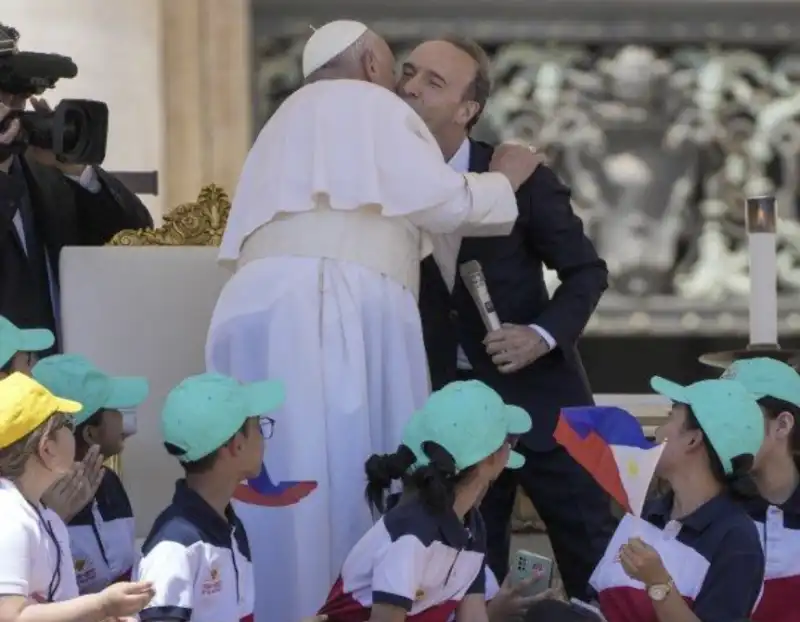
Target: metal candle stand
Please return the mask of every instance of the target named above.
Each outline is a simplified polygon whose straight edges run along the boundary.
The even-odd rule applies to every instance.
[[[746,348],[706,354],[699,358],[701,363],[718,368],[726,368],[736,361],[749,358],[764,357],[780,360],[796,368],[800,365],[800,350],[785,350],[778,345],[777,266],[776,244],[777,204],[774,196],[759,196],[745,199],[745,207],[750,273],[749,319],[750,344]]]

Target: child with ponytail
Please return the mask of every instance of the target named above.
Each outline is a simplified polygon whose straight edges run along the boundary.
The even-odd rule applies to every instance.
[[[454,612],[456,622],[478,622],[487,620],[485,597],[485,532],[477,507],[489,486],[505,468],[520,468],[525,459],[512,450],[513,439],[531,428],[530,418],[524,410],[504,404],[500,396],[482,382],[454,382],[433,394],[408,425],[401,445],[394,454],[370,456],[366,464],[368,501],[381,513],[385,510],[386,494],[394,481],[403,480],[409,490],[401,502],[394,505],[362,538],[351,550],[320,614],[327,614],[329,622],[381,621],[398,622],[424,616],[425,622],[446,622]]]

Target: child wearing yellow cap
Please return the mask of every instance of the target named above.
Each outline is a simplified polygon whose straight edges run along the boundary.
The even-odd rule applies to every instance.
[[[5,619],[16,620],[24,609],[31,607],[53,607],[49,614],[30,612],[32,618],[65,619],[99,622],[107,618],[134,615],[152,598],[152,587],[146,583],[121,583],[94,595],[79,598],[66,528],[57,514],[42,505],[41,495],[73,467],[75,450],[72,415],[81,409],[80,403],[56,397],[33,379],[21,373],[14,373],[0,381],[0,515],[4,518],[0,533],[0,609]]]
[[[54,345],[55,338],[52,332],[46,329],[20,329],[6,318],[0,315],[0,379],[16,371],[29,374],[31,369],[38,359],[38,353],[48,350]]]
[[[87,358],[74,354],[61,354],[44,358],[35,365],[32,371],[33,378],[55,394],[81,403],[82,407],[74,416],[77,460],[85,460],[92,448],[97,448],[103,457],[108,458],[120,454],[124,442],[122,409],[138,407],[148,397],[149,385],[144,377],[113,377],[99,370]],[[81,496],[82,506],[72,508],[69,497],[59,513],[67,522],[79,591],[83,593],[96,592],[117,581],[129,579],[137,553],[133,512],[128,496],[119,477],[112,470],[104,470],[92,499]]]

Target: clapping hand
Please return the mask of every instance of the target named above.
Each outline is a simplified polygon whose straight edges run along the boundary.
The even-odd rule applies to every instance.
[[[87,452],[83,460],[75,464],[72,470],[52,485],[45,493],[42,498],[43,503],[58,514],[65,522],[69,521],[93,499],[100,485],[104,474],[103,457],[100,453],[98,446],[94,445]]]

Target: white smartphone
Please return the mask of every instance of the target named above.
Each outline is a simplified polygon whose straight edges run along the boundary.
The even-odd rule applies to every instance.
[[[593,615],[595,619],[601,622],[607,622],[600,609],[590,604],[575,598],[571,598],[569,602],[570,606],[581,612],[586,612]]]
[[[531,583],[524,591],[525,596],[536,596],[551,587],[553,571],[553,559],[521,549],[515,554],[510,571],[511,584],[516,585],[533,578]]]

